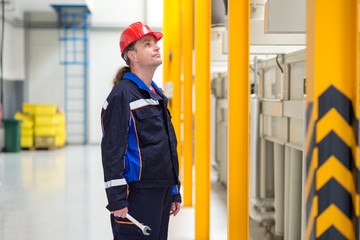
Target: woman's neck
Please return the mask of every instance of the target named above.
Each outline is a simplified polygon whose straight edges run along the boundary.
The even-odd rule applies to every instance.
[[[131,69],[134,74],[139,78],[147,85],[149,89],[152,89],[151,85],[153,77],[155,70],[139,69],[138,69],[134,68],[136,69]]]

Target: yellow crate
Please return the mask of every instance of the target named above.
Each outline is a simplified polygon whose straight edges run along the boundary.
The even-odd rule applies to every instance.
[[[18,112],[16,112],[14,116],[15,119],[26,121],[33,121],[33,117],[29,114]]]
[[[35,147],[55,147],[55,136],[35,136]]]
[[[18,120],[22,120],[21,126],[27,128],[32,128],[33,126],[33,117],[31,115],[18,112],[17,112],[14,117],[14,118]]]
[[[34,137],[32,136],[25,136],[21,135],[21,147],[24,148],[33,147],[34,145]]]
[[[33,124],[32,120],[31,122],[29,121],[23,121],[21,125],[22,128],[28,129],[32,129],[34,124]]]
[[[57,126],[56,128],[56,132],[57,136],[59,134],[65,134],[66,133],[66,129],[65,125],[61,126]]]
[[[29,136],[33,137],[34,136],[34,132],[33,128],[21,128],[21,136]]]
[[[64,124],[65,126],[65,114],[63,113],[56,113],[55,116],[57,120],[57,124]]]
[[[56,119],[55,115],[35,115],[34,119],[35,121],[35,127],[40,126],[50,126],[55,127],[57,124],[57,117]]]
[[[32,115],[36,114],[35,113],[36,104],[35,106],[35,104],[23,103],[22,108],[23,106],[23,111],[24,113],[28,113]]]
[[[35,114],[38,115],[55,115],[56,113],[56,105],[54,104],[50,104],[46,105],[44,104],[40,104],[36,107],[36,111]]]
[[[55,137],[55,145],[58,147],[64,146],[66,138],[65,135],[61,135],[57,134]]]
[[[35,135],[40,136],[55,136],[56,134],[56,127],[49,127],[45,126],[45,127],[40,126],[36,126],[34,129],[34,131]]]
[[[21,130],[25,130],[26,131],[30,130],[34,130],[33,126],[26,124],[22,124],[21,126]]]
[[[23,103],[23,112],[32,114],[33,115],[55,115],[56,113],[56,105],[54,104],[35,104]]]

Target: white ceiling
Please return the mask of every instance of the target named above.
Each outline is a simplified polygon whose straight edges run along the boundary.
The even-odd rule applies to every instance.
[[[92,13],[91,22],[92,26],[97,27],[113,27],[126,26],[132,22],[139,20],[143,20],[153,27],[162,27],[162,5],[164,0],[131,0],[131,5],[129,0],[42,0],[10,0],[12,5],[7,7],[6,16],[16,18],[22,20],[25,12],[54,12],[51,6],[53,4],[72,4],[87,5],[90,9]],[[271,45],[275,47],[280,45],[289,46],[305,46],[305,34],[264,34],[264,4],[265,0],[250,0],[251,7],[250,12],[251,21],[250,24],[250,44],[253,46],[267,46]],[[251,51],[258,52],[267,53],[264,49],[257,47]]]
[[[51,7],[52,4],[73,4],[86,5],[92,10],[94,4],[94,0],[7,0],[11,2],[10,6],[6,8],[11,11],[11,15],[14,15],[19,18],[22,18],[23,13],[28,11],[33,12],[31,11],[42,12],[49,12],[54,10]],[[260,5],[264,5],[264,3],[268,0],[250,0],[250,5],[254,6]]]

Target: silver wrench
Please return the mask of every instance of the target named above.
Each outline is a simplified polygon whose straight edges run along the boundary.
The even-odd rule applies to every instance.
[[[132,222],[138,227],[141,229],[144,235],[150,235],[150,233],[146,231],[149,231],[147,230],[151,231],[151,228],[145,225],[144,225],[137,221],[137,220],[127,213],[126,215],[126,219],[127,218]]]

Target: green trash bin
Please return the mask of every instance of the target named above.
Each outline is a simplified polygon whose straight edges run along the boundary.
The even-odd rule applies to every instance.
[[[5,128],[5,147],[8,152],[20,152],[21,150],[21,120],[11,119],[3,119],[4,124]]]

